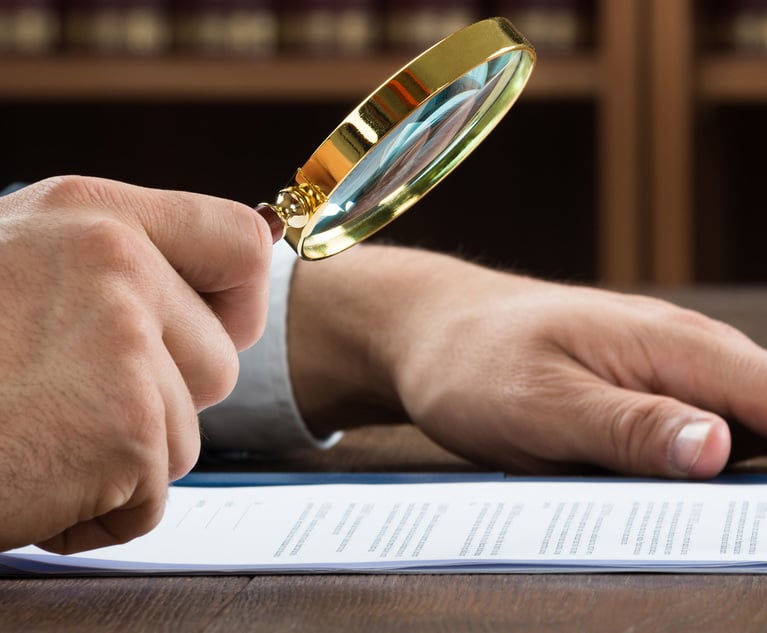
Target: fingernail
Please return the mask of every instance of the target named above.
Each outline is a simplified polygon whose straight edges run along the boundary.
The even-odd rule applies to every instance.
[[[671,447],[670,456],[671,462],[674,468],[683,473],[689,473],[698,460],[708,436],[711,430],[714,425],[714,421],[698,421],[689,423],[682,428],[677,435]]]
[[[281,239],[284,235],[285,227],[282,221],[275,211],[267,204],[262,203],[254,207],[254,211],[263,217],[267,222],[271,231],[273,242],[275,243]]]

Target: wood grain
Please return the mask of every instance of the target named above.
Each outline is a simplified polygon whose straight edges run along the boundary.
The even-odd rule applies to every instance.
[[[104,633],[158,631],[203,631],[249,582],[247,577],[175,577],[139,578],[61,579],[0,580],[0,631],[7,633],[15,631],[31,632],[82,633],[97,631]]]
[[[756,633],[763,631],[767,620],[767,582],[763,576],[605,574],[601,575],[433,575],[262,576],[251,579],[230,577],[10,580],[0,581],[0,629],[4,632],[116,632],[147,633],[166,631],[197,633],[281,631],[322,633],[357,632],[504,631],[548,633],[561,631],[627,633],[679,633],[685,631]]]
[[[687,631],[715,631],[762,632],[767,621],[767,582],[758,576],[590,575],[447,575],[401,576],[262,577],[253,579],[207,629],[206,633],[237,631],[291,631],[295,633],[336,633],[340,631],[393,632],[509,631],[542,633],[562,631],[628,633],[679,633]]]

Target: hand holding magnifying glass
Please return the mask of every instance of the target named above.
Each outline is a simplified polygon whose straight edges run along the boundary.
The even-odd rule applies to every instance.
[[[269,220],[276,238],[284,237],[303,259],[316,260],[334,255],[369,237],[413,205],[447,175],[485,138],[512,106],[526,84],[536,61],[534,49],[505,18],[490,18],[464,28],[430,48],[389,79],[345,118],[278,194],[274,204],[260,203],[255,209]]]

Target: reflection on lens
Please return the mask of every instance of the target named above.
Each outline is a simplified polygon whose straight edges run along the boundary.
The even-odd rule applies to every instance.
[[[523,51],[513,50],[478,66],[436,93],[404,119],[375,145],[330,195],[327,202],[318,209],[313,219],[312,235],[305,242],[302,248],[308,253],[313,248],[322,249],[324,243],[346,238],[356,243],[404,211],[436,184],[468,153],[477,145],[512,104],[521,88],[513,80],[523,64],[531,65],[530,56]]]
[[[404,212],[437,184],[478,145],[508,111],[525,86],[535,64],[535,50],[506,18],[490,18],[465,27],[421,54],[389,79],[347,116],[297,171],[285,191],[294,192],[302,201],[301,209],[307,221],[302,226],[290,225],[284,237],[303,259],[314,260],[334,255],[365,239]]]

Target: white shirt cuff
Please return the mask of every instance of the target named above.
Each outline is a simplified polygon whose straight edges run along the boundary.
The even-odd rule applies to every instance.
[[[275,245],[270,273],[270,306],[264,334],[257,344],[240,353],[240,374],[234,390],[225,401],[203,412],[200,417],[206,448],[218,451],[270,454],[288,453],[308,449],[329,448],[340,439],[342,433],[335,433],[326,438],[317,438],[308,430],[297,408],[291,385],[287,349],[287,313],[291,277],[297,257],[285,242],[281,241]]]

